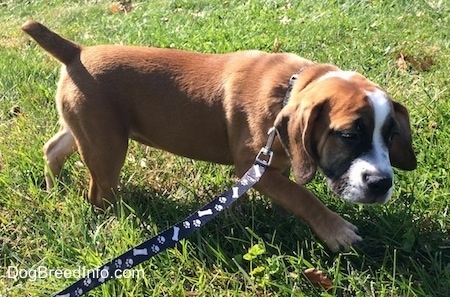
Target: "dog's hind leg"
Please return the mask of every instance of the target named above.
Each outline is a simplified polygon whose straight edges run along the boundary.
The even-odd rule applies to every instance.
[[[69,128],[64,124],[62,124],[60,131],[53,136],[43,147],[44,154],[44,158],[46,162],[45,172],[45,176],[46,186],[47,190],[51,190],[54,186],[54,182],[56,178],[59,174],[67,157],[73,154],[77,149],[76,143],[74,138]]]
[[[120,171],[124,163],[128,147],[128,133],[124,127],[111,121],[106,121],[102,122],[97,122],[97,126],[91,127],[87,135],[76,136],[79,144],[79,152],[90,173],[90,184],[88,196],[91,203],[96,206],[103,209],[110,204],[115,202],[115,197],[114,192],[117,188],[119,181]]]

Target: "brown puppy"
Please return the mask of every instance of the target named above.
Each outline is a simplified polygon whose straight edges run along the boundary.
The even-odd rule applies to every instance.
[[[384,203],[391,196],[393,185],[393,173],[391,165],[411,171],[416,165],[407,110],[401,105],[391,100],[378,86],[357,73],[343,71],[332,65],[316,64],[292,54],[270,54],[257,51],[248,51],[226,54],[207,54],[156,48],[107,45],[83,47],[61,37],[37,22],[29,21],[21,27],[48,52],[63,63],[56,99],[62,129],[43,147],[47,164],[46,180],[48,189],[53,187],[53,176],[58,176],[66,158],[78,150],[91,175],[88,198],[95,206],[104,207],[105,200],[112,201],[126,153],[129,139],[186,157],[224,164],[234,164],[238,176],[242,175],[251,165],[260,149],[266,142],[268,128],[275,126],[279,135],[273,146],[274,156],[273,163],[256,187],[260,191],[308,223],[331,250],[348,249],[351,244],[360,240],[356,227],[325,207],[315,196],[302,186],[312,179],[317,169],[321,169],[333,191],[345,200],[364,203]],[[287,106],[281,106],[291,75],[303,69],[293,86]],[[297,184],[286,176],[292,166]]]

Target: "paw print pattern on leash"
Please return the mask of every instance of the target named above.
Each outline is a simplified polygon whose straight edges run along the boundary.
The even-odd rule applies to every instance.
[[[92,282],[92,279],[90,277],[86,277],[83,282],[83,284],[85,287],[89,287]]]
[[[134,262],[133,259],[129,258],[128,257],[125,261],[125,266],[126,268],[130,268],[133,267]]]
[[[157,240],[159,244],[164,244],[166,240],[164,236],[158,236]]]
[[[155,244],[151,246],[151,251],[156,254],[157,253],[161,250],[160,249],[158,245]]]
[[[81,288],[77,288],[74,293],[74,295],[75,297],[79,297],[83,295],[83,290]]]
[[[114,265],[116,269],[120,268],[122,267],[122,263],[123,263],[121,259],[117,259],[117,261],[116,259]]]

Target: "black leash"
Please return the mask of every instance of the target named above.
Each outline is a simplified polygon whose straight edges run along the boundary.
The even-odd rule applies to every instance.
[[[153,256],[167,249],[176,245],[176,243],[192,234],[228,207],[249,190],[252,186],[258,182],[271,162],[272,156],[271,146],[275,135],[275,130],[271,128],[267,145],[261,150],[252,166],[232,188],[218,196],[212,201],[182,221],[141,244],[131,249],[119,256],[89,273],[89,274],[55,295],[55,297],[79,297],[110,280],[119,276],[128,270],[151,258]]]

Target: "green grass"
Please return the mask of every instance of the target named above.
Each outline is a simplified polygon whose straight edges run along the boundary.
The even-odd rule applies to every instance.
[[[268,199],[253,191],[236,206],[213,221],[187,240],[136,268],[142,275],[112,281],[94,291],[88,296],[450,296],[450,220],[448,214],[450,202],[449,156],[450,140],[450,63],[450,6],[448,1],[432,0],[369,1],[365,0],[283,1],[272,0],[228,1],[208,0],[134,1],[134,10],[127,14],[112,14],[109,9],[110,0],[86,1],[2,0],[0,7],[0,296],[49,296],[76,280],[55,277],[11,279],[5,276],[8,266],[35,271],[40,265],[49,269],[71,270],[80,267],[93,269],[182,219],[213,196],[230,186],[235,179],[232,168],[184,159],[132,143],[127,161],[121,176],[121,196],[123,200],[115,210],[102,214],[93,211],[84,198],[88,184],[87,173],[78,156],[71,157],[65,168],[58,190],[48,193],[42,190],[43,176],[42,146],[58,129],[54,103],[55,85],[59,70],[58,63],[22,34],[18,28],[25,20],[36,19],[69,38],[86,45],[109,43],[169,47],[215,53],[249,49],[273,51],[276,43],[281,44],[281,52],[292,52],[316,61],[333,63],[344,69],[359,71],[385,88],[393,98],[408,106],[411,114],[414,142],[419,164],[415,172],[396,171],[396,188],[392,200],[387,205],[368,207],[346,204],[333,197],[319,175],[308,187],[330,207],[358,226],[366,239],[349,253],[331,254],[307,227],[294,217],[272,210]],[[334,287],[328,291],[311,285],[302,273],[311,266],[326,272]],[[427,57],[433,61],[431,66],[413,67]],[[398,63],[401,55],[408,57],[405,70]],[[251,257],[247,255],[252,247],[260,251]]]

